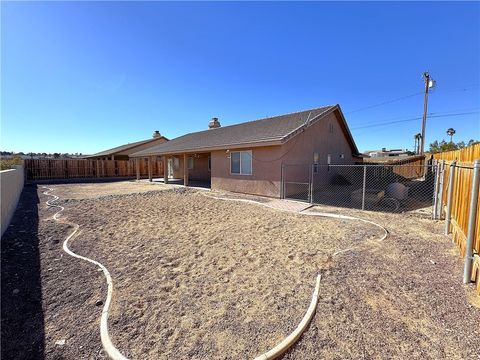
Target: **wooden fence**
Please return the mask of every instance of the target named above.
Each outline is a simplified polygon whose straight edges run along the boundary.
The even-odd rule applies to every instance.
[[[451,160],[449,161],[455,160],[462,163],[472,163],[476,160],[480,159],[480,142],[473,145],[459,150],[451,151],[433,154],[434,159],[443,160]]]
[[[148,176],[148,159],[128,160],[99,160],[77,159],[63,159],[59,160],[47,159],[24,159],[26,180],[30,181],[72,179],[107,178],[123,178],[136,177],[137,171],[136,166],[138,160],[138,164],[140,171],[140,177],[144,178]],[[152,177],[163,177],[163,162],[157,158],[152,163]]]
[[[442,208],[445,209],[447,202],[450,174],[453,168],[454,170],[452,185],[451,222],[449,231],[452,234],[453,240],[459,248],[462,258],[465,254],[466,241],[469,225],[469,220],[473,175],[473,161],[480,158],[480,143],[473,146],[460,150],[434,154],[434,158],[439,161],[445,160],[445,165],[444,184],[442,189]],[[480,295],[480,196],[477,200],[477,213],[475,223],[472,225],[475,229],[473,245],[475,256],[472,278],[476,283],[477,291]],[[453,160],[457,160],[455,168],[451,167]]]
[[[375,158],[368,158],[364,159],[363,164],[383,165],[388,166],[392,165],[392,172],[403,177],[407,179],[414,179],[418,178],[423,177],[426,170],[425,165],[426,161],[425,156],[421,155],[416,155],[405,158],[397,157],[392,157],[388,159],[384,160],[379,160]]]

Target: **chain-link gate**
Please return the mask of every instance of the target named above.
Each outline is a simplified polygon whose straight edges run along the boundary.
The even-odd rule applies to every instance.
[[[438,200],[438,196],[434,196],[436,188],[440,188],[438,183],[442,180],[443,169],[437,166],[425,165],[379,165],[375,164],[349,165],[334,165],[305,164],[301,165],[282,165],[282,197],[286,199],[294,199],[322,205],[377,211],[400,212],[432,207],[434,199]]]
[[[296,164],[292,165],[282,165],[282,197],[286,199],[291,199],[309,202],[311,202],[311,188],[312,166],[309,164]]]

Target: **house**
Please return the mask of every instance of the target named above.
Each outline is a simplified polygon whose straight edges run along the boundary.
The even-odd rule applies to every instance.
[[[408,149],[391,149],[389,150],[385,148],[380,149],[382,150],[368,150],[363,153],[365,155],[371,158],[375,158],[378,160],[383,159],[381,158],[387,159],[393,157],[399,158],[400,157],[406,157],[414,155],[416,155],[412,152],[408,151]]]
[[[157,129],[153,134],[152,138],[150,139],[130,143],[106,150],[84,157],[85,159],[100,160],[128,160],[131,154],[165,142],[169,140],[166,137],[162,136]]]
[[[164,143],[155,145],[129,156],[139,158],[162,156],[164,163],[164,183],[181,178],[186,186],[193,181],[200,181],[209,183],[212,189],[275,197],[281,197],[282,164],[353,164],[359,154],[339,105],[333,105],[222,127],[216,117],[210,121],[208,130],[186,134]]]

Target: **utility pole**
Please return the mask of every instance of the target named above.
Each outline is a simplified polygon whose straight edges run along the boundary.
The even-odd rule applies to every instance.
[[[420,154],[422,155],[424,154],[425,138],[426,116],[427,118],[427,108],[428,96],[429,88],[433,88],[435,86],[435,82],[431,77],[427,70],[423,74],[424,83],[425,83],[424,105],[424,109],[422,123],[421,139]]]

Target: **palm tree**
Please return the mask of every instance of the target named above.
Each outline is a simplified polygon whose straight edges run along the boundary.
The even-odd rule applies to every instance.
[[[456,132],[455,129],[451,128],[448,128],[446,132],[449,137],[450,135],[450,143],[454,142],[452,140],[453,136]]]
[[[415,142],[415,148],[414,150],[418,155],[419,151],[421,137],[421,134],[419,133],[418,133],[414,136]]]

